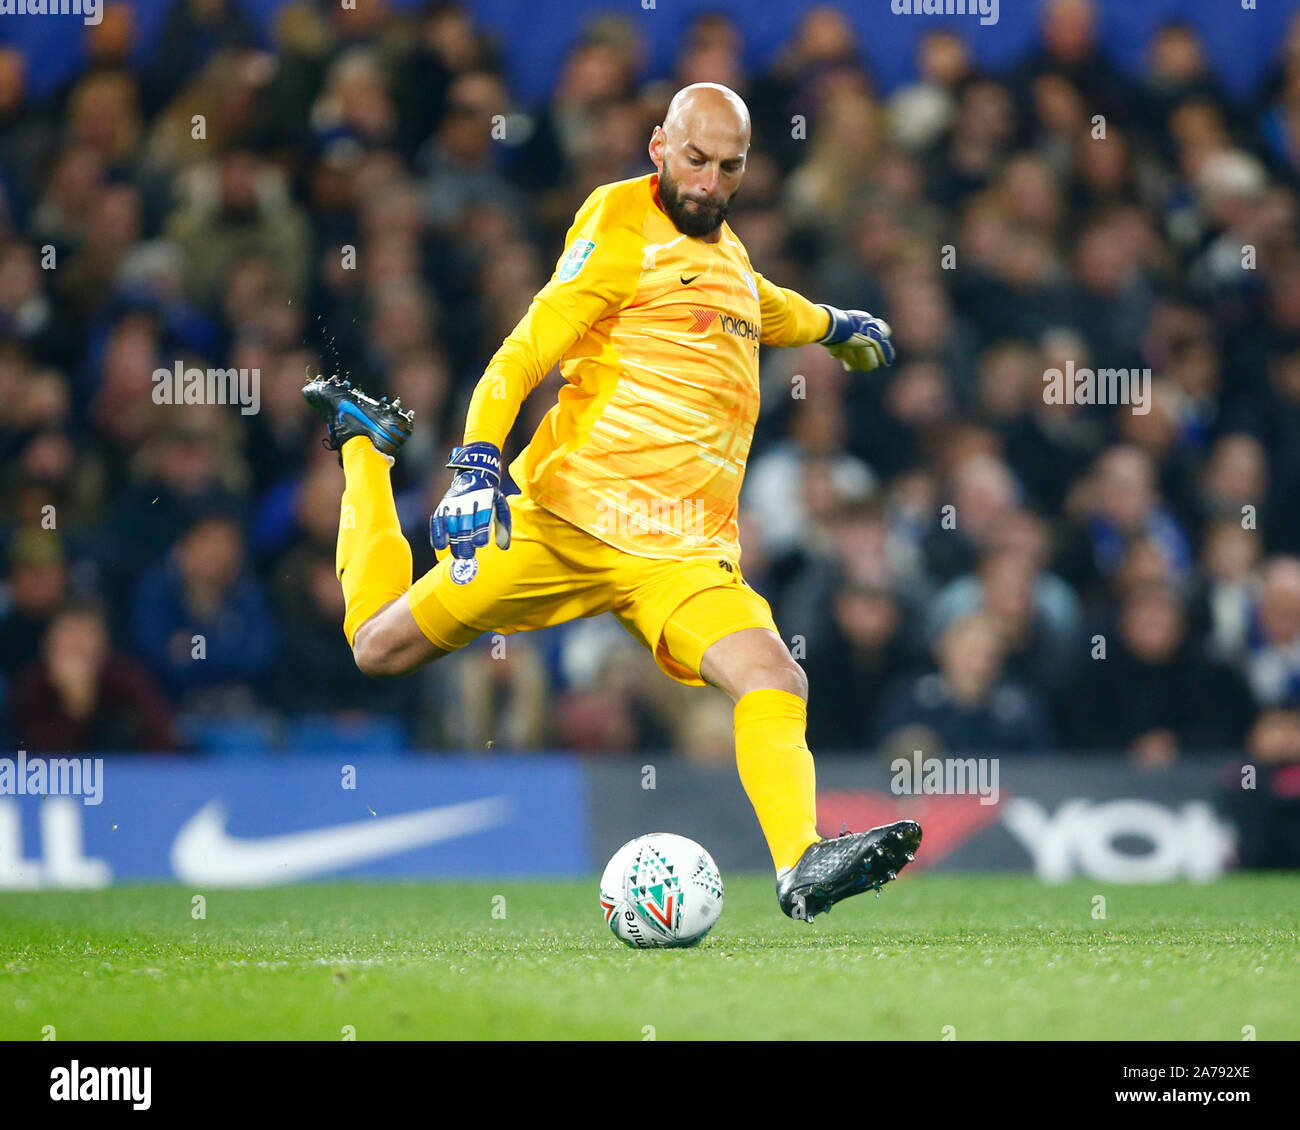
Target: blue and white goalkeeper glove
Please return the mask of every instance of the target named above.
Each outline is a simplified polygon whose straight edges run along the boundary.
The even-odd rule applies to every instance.
[[[829,352],[843,363],[845,370],[871,371],[879,367],[891,365],[895,358],[895,348],[890,340],[891,330],[887,323],[861,310],[844,311],[824,304],[819,304],[830,316],[830,329],[819,343],[826,345]]]
[[[492,537],[500,549],[508,549],[511,538],[511,515],[507,500],[501,489],[502,465],[501,452],[493,443],[480,442],[454,448],[447,466],[459,470],[448,491],[430,517],[430,541],[435,550],[451,549],[453,559],[473,562],[476,548],[486,547]],[[473,578],[474,569],[464,579]]]

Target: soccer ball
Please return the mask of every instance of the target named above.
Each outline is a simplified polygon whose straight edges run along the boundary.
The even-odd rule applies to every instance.
[[[605,921],[613,934],[628,945],[640,948],[689,947],[701,941],[718,921],[723,907],[724,892],[722,878],[711,856],[701,845],[686,837],[669,833],[654,833],[638,837],[624,845],[611,857],[600,883],[600,902]]]

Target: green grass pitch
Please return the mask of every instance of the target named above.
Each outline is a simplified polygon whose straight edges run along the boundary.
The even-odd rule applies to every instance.
[[[99,891],[0,894],[0,1039],[39,1040],[50,1025],[58,1039],[341,1039],[349,1025],[357,1039],[605,1039],[776,1038],[1241,1040],[1248,1025],[1260,1040],[1300,1039],[1300,876],[1236,876],[1210,885],[1114,886],[1085,881],[1050,887],[1023,876],[940,876],[906,875],[877,898],[859,895],[810,925],[781,918],[767,877],[732,876],[721,923],[699,948],[636,952],[615,941],[601,922],[596,881],[526,882],[333,883],[251,891],[204,890],[206,918],[192,917],[192,890],[170,885],[123,886]],[[1097,895],[1105,896],[1105,918],[1093,917]]]

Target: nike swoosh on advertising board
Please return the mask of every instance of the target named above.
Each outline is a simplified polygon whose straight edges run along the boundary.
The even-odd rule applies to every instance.
[[[210,801],[185,822],[172,845],[171,862],[174,874],[184,882],[235,886],[260,885],[290,881],[359,864],[431,844],[468,835],[504,823],[509,815],[508,797],[501,796],[327,827],[258,838],[234,838],[226,830],[227,811],[221,800]]]

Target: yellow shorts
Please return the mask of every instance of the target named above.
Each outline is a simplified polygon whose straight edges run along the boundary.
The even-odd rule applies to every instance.
[[[534,630],[611,611],[630,633],[650,650],[661,670],[687,685],[706,685],[699,672],[704,650],[728,634],[751,627],[777,631],[768,603],[745,583],[738,572],[712,559],[669,560],[638,557],[615,548],[519,495],[511,496],[512,538],[510,549],[502,551],[493,543],[477,551],[478,573],[468,584],[457,584],[451,579],[449,554],[415,583],[409,593],[411,611],[420,629],[434,645],[448,652],[464,647],[483,632],[513,633]]]

